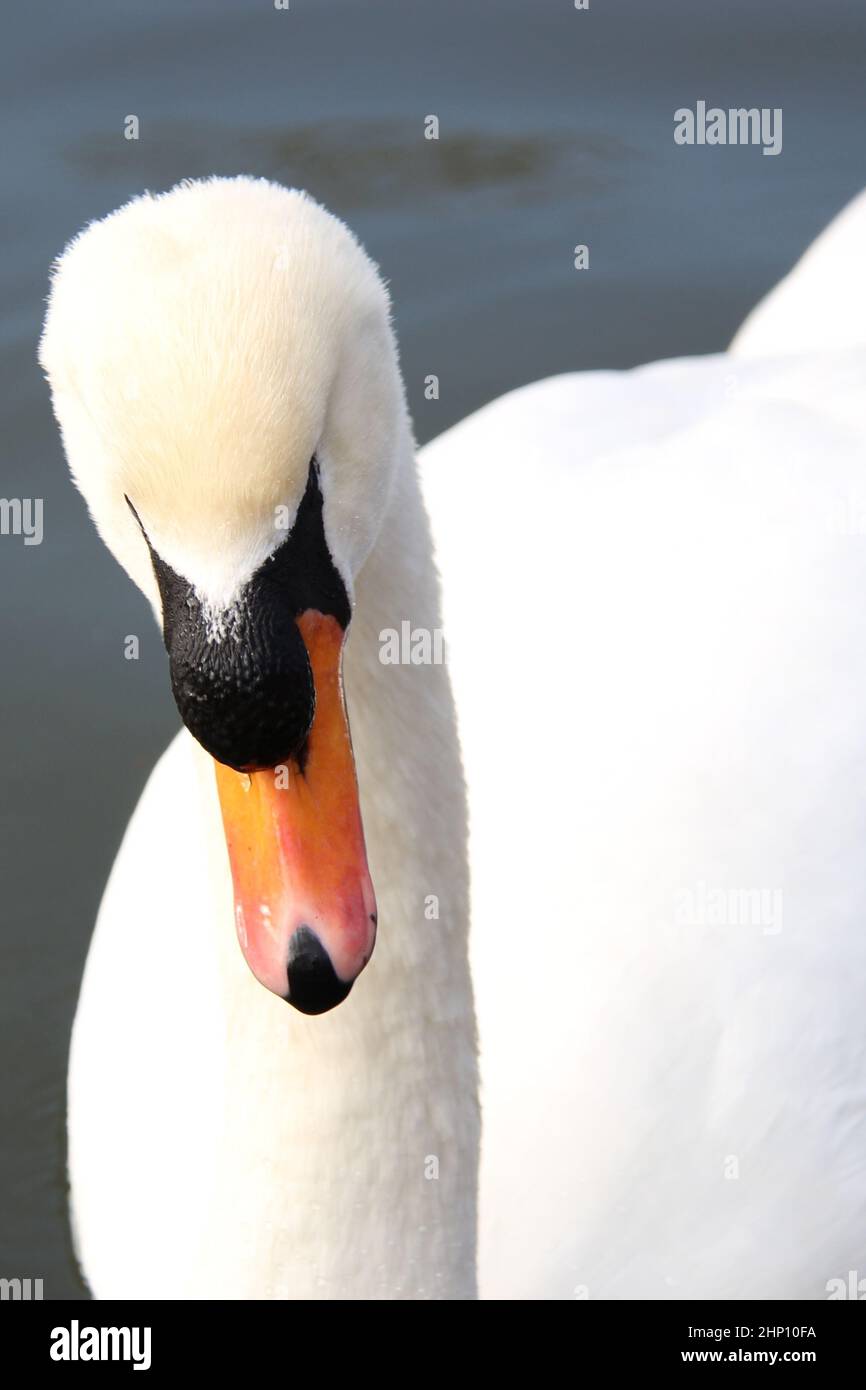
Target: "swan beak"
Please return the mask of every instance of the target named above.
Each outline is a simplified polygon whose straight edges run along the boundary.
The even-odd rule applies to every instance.
[[[307,1014],[323,1013],[342,1001],[373,952],[377,920],[375,898],[368,869],[351,741],[342,690],[341,669],[345,632],[335,618],[309,609],[296,620],[309,656],[316,696],[315,713],[303,756],[268,769],[243,773],[215,762],[218,791],[233,880],[237,931],[242,951],[254,975],[265,986]]]

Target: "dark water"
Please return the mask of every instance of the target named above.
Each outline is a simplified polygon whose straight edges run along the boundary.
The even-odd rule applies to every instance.
[[[566,0],[293,0],[287,14],[260,0],[67,0],[67,4],[7,8],[2,19],[0,184],[5,203],[0,234],[3,496],[44,498],[45,542],[25,548],[21,536],[0,537],[2,612],[2,970],[0,974],[0,1276],[42,1277],[47,1298],[81,1294],[66,1226],[63,1131],[65,1058],[80,973],[100,893],[125,824],[151,764],[176,727],[158,639],[148,609],[100,546],[66,475],[35,355],[49,260],[78,228],[146,187],[159,190],[186,176],[247,171],[305,186],[350,222],[391,281],[409,394],[422,441],[513,385],[566,369],[629,366],[647,358],[722,349],[748,307],[782,274],[831,215],[865,184],[866,9],[859,0],[593,0],[584,14]],[[673,110],[701,99],[723,106],[783,107],[784,152],[769,159],[753,148],[683,149],[673,144]],[[590,271],[575,273],[571,250],[578,241],[590,246]],[[123,660],[123,637],[141,636],[140,662]],[[423,377],[440,375],[441,399],[424,401]],[[440,119],[439,144],[422,139],[428,113]],[[128,114],[140,117],[140,140],[122,138]]]

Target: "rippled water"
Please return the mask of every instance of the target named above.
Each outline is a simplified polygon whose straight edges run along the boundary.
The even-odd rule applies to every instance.
[[[82,224],[145,188],[162,189],[183,177],[247,171],[305,186],[351,222],[391,282],[410,398],[421,440],[513,385],[568,368],[626,367],[648,358],[721,349],[743,315],[838,208],[866,183],[862,105],[866,20],[861,0],[727,0],[723,6],[686,0],[593,0],[584,14],[557,0],[292,0],[288,13],[246,0],[69,0],[62,6],[19,6],[4,15],[0,94],[3,219],[0,233],[3,495],[45,498],[45,542],[25,549],[19,537],[0,537],[3,678],[2,763],[3,924],[0,1005],[3,1068],[0,1089],[0,1275],[43,1277],[48,1298],[81,1294],[66,1225],[63,1132],[65,1056],[81,968],[100,893],[124,825],[150,766],[175,727],[160,643],[148,610],[103,551],[68,480],[34,356],[50,259]],[[783,107],[784,153],[772,160],[753,148],[683,149],[673,145],[673,110],[701,99],[717,105]],[[590,270],[578,275],[571,263],[576,242],[590,245]],[[123,660],[123,636],[141,634],[141,661]],[[440,375],[440,401],[423,400],[423,377]],[[427,114],[440,117],[440,141],[422,139]],[[123,121],[139,116],[140,140],[123,140]]]

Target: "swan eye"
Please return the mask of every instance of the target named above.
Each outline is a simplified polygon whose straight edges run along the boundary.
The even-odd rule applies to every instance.
[[[323,526],[323,501],[315,459],[311,462],[306,490],[289,536],[249,580],[234,605],[217,614],[207,611],[191,583],[176,573],[157,553],[143,528],[162,602],[164,642],[169,656],[171,689],[185,727],[217,761],[242,772],[271,767],[291,759],[303,770],[305,745],[315,714],[316,692],[308,653],[296,619],[310,611],[333,617],[345,632],[352,614],[346,590],[328,550]],[[126,500],[141,525],[133,504]]]

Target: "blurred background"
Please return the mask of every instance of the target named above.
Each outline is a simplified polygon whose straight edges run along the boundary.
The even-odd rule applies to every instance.
[[[7,9],[0,67],[2,226],[2,496],[44,498],[44,542],[27,548],[20,536],[0,536],[2,611],[2,965],[0,985],[0,1276],[43,1278],[46,1299],[85,1296],[72,1253],[66,1209],[64,1091],[68,1040],[86,947],[107,873],[148,771],[177,726],[160,640],[149,610],[101,546],[67,477],[36,354],[50,261],[78,229],[144,189],[163,190],[183,177],[248,172],[304,187],[350,223],[390,281],[410,403],[421,442],[502,392],[538,377],[574,369],[625,368],[648,359],[723,350],[746,312],[865,181],[866,9],[860,0],[592,0],[586,12],[563,0],[297,0],[284,12],[268,0],[66,0],[65,5]],[[783,108],[783,152],[772,159],[755,147],[683,148],[673,144],[673,111],[702,99],[710,105]],[[573,269],[575,244],[590,246],[590,270]],[[124,636],[140,636],[140,661],[124,660]],[[440,400],[424,400],[424,377],[439,375]],[[439,142],[423,139],[428,114],[440,121]],[[123,137],[130,114],[141,123],[137,142]]]

